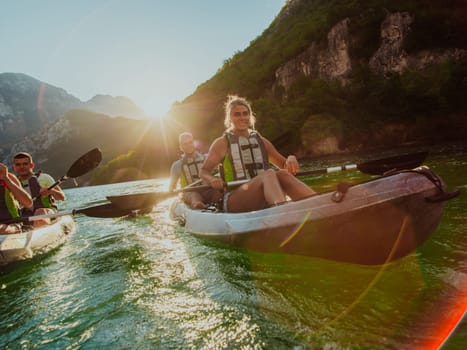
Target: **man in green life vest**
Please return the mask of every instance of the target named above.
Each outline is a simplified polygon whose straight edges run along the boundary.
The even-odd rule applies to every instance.
[[[194,143],[194,138],[192,134],[188,132],[184,132],[179,135],[179,146],[182,153],[181,158],[172,164],[170,172],[170,178],[169,191],[173,191],[176,187],[179,181],[182,188],[192,184],[202,184],[199,176],[200,170],[205,159],[206,155],[199,152],[197,150]],[[184,201],[193,208],[198,209],[202,209],[207,207],[209,203],[214,202],[219,198],[221,198],[221,194],[211,188],[200,192],[184,192],[183,197]]]
[[[0,162],[0,221],[18,218],[20,215],[20,205],[26,207],[32,205],[32,200],[29,194],[21,187],[21,183],[16,176],[8,171],[8,167]],[[18,233],[20,230],[17,225],[8,225],[0,223],[0,233],[5,234]]]
[[[22,208],[21,215],[26,216],[48,214],[56,212],[57,207],[55,202],[65,200],[65,196],[61,188],[57,186],[49,190],[48,188],[55,183],[55,180],[48,174],[42,172],[34,173],[34,169],[35,165],[31,155],[26,152],[18,152],[13,159],[13,166],[24,189],[30,194],[34,201],[32,206]],[[34,226],[41,226],[50,223],[50,220],[46,219],[42,220],[34,220]]]

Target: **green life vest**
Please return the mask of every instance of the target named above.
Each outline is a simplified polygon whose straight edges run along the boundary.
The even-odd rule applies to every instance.
[[[227,182],[239,180],[250,179],[269,168],[268,155],[263,141],[260,135],[255,131],[251,131],[248,137],[234,135],[231,131],[224,133],[228,143],[228,150],[221,167],[222,171],[221,174],[225,182]]]

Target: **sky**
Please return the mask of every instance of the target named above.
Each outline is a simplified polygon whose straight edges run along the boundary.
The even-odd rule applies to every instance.
[[[268,27],[287,0],[239,0],[235,1],[211,0],[0,0],[0,72],[23,73],[52,85],[62,88],[84,102],[99,94],[130,97],[149,117],[162,117],[168,112],[172,103],[182,100],[193,93],[197,86],[210,79],[222,65],[224,61],[245,48]]]

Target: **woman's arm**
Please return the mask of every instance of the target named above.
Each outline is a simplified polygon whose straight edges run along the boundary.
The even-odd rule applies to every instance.
[[[298,172],[299,166],[297,159],[294,155],[290,155],[286,158],[281,154],[278,151],[272,143],[267,139],[261,136],[265,146],[267,152],[269,157],[269,161],[276,166],[281,169],[287,170],[290,173],[295,174]]]

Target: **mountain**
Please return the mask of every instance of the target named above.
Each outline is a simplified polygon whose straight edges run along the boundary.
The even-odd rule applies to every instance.
[[[142,109],[137,106],[132,100],[126,97],[122,96],[118,96],[116,97],[108,95],[96,95],[91,99],[85,102],[85,106],[84,108],[92,111],[110,116],[124,116],[128,118],[135,119],[147,119],[147,117]]]
[[[0,149],[4,154],[8,152],[13,143],[18,142],[24,137],[38,132],[63,117],[66,112],[72,109],[79,109],[88,110],[112,116],[123,116],[136,119],[145,119],[144,113],[136,104],[126,97],[114,97],[106,95],[97,95],[85,103],[62,89],[43,82],[24,74],[18,73],[1,73],[0,78]]]
[[[29,152],[33,157],[37,170],[43,170],[57,179],[66,174],[72,163],[82,155],[97,146],[102,152],[103,156],[102,165],[123,154],[131,153],[150,128],[148,120],[137,120],[120,117],[110,117],[105,115],[83,110],[70,110],[61,118],[47,127],[26,137],[11,147],[3,162],[11,166],[13,157],[16,152],[23,151]],[[91,174],[79,178],[78,183],[87,185],[98,170],[94,170]],[[154,158],[154,154],[147,154],[147,161],[156,164],[160,164],[158,157]],[[122,174],[116,179],[107,179],[108,182],[122,181],[128,179]],[[144,174],[140,171],[137,175],[141,178],[148,178],[156,175],[152,173]],[[74,182],[68,181],[64,187],[71,186]]]
[[[75,97],[69,94],[63,89],[55,87],[23,74],[9,73],[1,73],[0,79],[0,147],[4,147],[20,139],[26,135],[39,130],[44,126],[59,119],[67,110],[82,107],[83,103]]]
[[[467,20],[467,2],[459,0],[438,1],[432,0],[289,0],[268,28],[245,49],[227,60],[213,77],[198,87],[195,92],[170,110],[170,117],[207,142],[223,132],[223,104],[228,94],[236,94],[246,97],[252,104],[256,115],[258,129],[271,140],[284,140],[277,145],[281,151],[311,157],[325,154],[351,152],[411,143],[422,144],[464,139],[467,129],[467,79]]]

